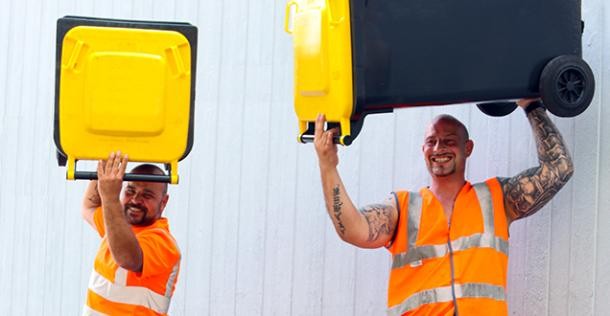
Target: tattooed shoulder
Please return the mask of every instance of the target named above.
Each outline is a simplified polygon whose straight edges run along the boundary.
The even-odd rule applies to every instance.
[[[367,221],[369,229],[369,234],[368,241],[375,241],[384,235],[391,237],[393,234],[396,227],[396,216],[397,218],[396,209],[392,205],[384,204],[373,204],[360,208],[359,210],[365,217]]]

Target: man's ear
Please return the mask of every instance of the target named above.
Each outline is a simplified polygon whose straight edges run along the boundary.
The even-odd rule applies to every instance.
[[[163,198],[162,199],[161,204],[161,208],[162,212],[164,210],[169,199],[169,194],[165,194]]]
[[[466,157],[468,157],[470,156],[472,152],[474,147],[474,143],[473,141],[469,139],[466,143],[465,147],[465,151]]]

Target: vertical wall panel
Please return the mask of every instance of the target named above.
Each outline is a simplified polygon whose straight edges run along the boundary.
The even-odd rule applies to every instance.
[[[569,284],[570,290],[568,298],[570,315],[580,314],[593,315],[595,279],[596,272],[594,268],[595,249],[598,197],[596,188],[599,184],[599,146],[600,142],[599,127],[600,104],[599,97],[602,90],[598,90],[591,106],[586,112],[574,119],[575,139],[574,153],[575,173],[573,179],[574,198],[575,202],[572,209],[571,251],[570,255]],[[583,18],[586,19],[589,30],[583,34],[583,45],[585,49],[583,56],[595,70],[595,73],[598,77],[602,68],[601,61],[602,55],[600,38],[602,29],[602,11],[593,9],[593,7],[584,7],[583,12]],[[601,1],[592,1],[591,4],[601,5]]]
[[[183,254],[183,258],[176,297],[184,301],[182,309],[177,306],[172,306],[174,313],[184,315],[209,314],[211,309],[211,300],[212,290],[211,285],[212,257],[214,225],[216,216],[223,216],[223,212],[214,209],[216,190],[214,180],[217,174],[217,160],[213,150],[217,145],[217,133],[218,103],[220,99],[220,71],[221,57],[223,1],[201,1],[198,13],[200,22],[197,26],[199,31],[198,40],[197,87],[195,111],[195,130],[193,150],[187,159],[191,161],[191,169],[182,171],[183,176],[189,176],[191,183],[189,191],[189,209],[177,210],[187,218],[187,226],[183,228],[188,231],[187,240],[179,240]],[[172,229],[179,230],[180,226]]]
[[[56,19],[64,15],[73,15],[189,22],[199,27],[194,146],[190,155],[179,165],[180,185],[170,187],[170,201],[165,212],[183,254],[180,278],[170,310],[171,315],[376,315],[384,314],[390,257],[386,250],[360,250],[340,241],[325,210],[314,146],[296,144],[297,123],[292,106],[293,80],[292,37],[283,32],[285,0],[245,1],[167,1],[133,0],[124,1],[60,0],[39,2],[7,0],[0,5],[0,141],[0,242],[4,255],[0,256],[0,303],[10,315],[79,315],[100,237],[80,218],[80,205],[86,181],[66,182],[65,169],[57,167],[53,139]],[[591,108],[575,119],[553,118],[569,146],[577,168],[573,178],[551,203],[534,215],[511,225],[508,298],[511,315],[605,315],[610,308],[610,198],[610,127],[610,112],[604,104],[610,98],[607,78],[610,47],[607,4],[601,0],[583,1],[583,18],[586,24],[583,40],[584,56],[594,70],[598,90]],[[467,166],[467,178],[473,182],[493,176],[511,176],[537,163],[532,132],[520,108],[506,118],[487,118],[472,103],[450,106],[403,109],[367,118],[361,135],[351,147],[341,147],[339,169],[350,196],[358,206],[381,201],[394,189],[418,189],[430,182],[420,150],[425,127],[435,114],[450,113],[466,123],[476,144]],[[95,162],[82,162],[78,169],[94,170]]]
[[[240,181],[235,183],[240,186],[239,204],[237,262],[244,263],[237,266],[235,297],[236,302],[235,315],[260,315],[262,311],[263,294],[264,262],[266,252],[265,243],[265,231],[269,223],[260,219],[265,219],[268,208],[268,202],[265,189],[268,185],[270,146],[270,134],[273,128],[270,124],[273,40],[273,19],[265,16],[267,12],[274,12],[273,0],[249,2],[247,16],[248,24],[246,38],[244,42],[247,51],[244,94],[244,116],[241,128],[243,143],[241,155],[241,167],[242,173]]]
[[[294,250],[292,285],[291,310],[292,315],[321,315],[322,287],[324,260],[324,236],[326,221],[326,217],[318,173],[315,168],[315,154],[310,143],[309,147],[301,146],[298,149],[296,194],[295,219],[294,227],[295,237],[293,244]]]
[[[31,151],[25,154],[32,172],[28,185],[31,189],[31,195],[27,197],[31,203],[30,208],[37,215],[29,217],[30,222],[28,232],[30,244],[27,248],[29,254],[25,273],[29,275],[27,286],[27,294],[30,298],[27,303],[25,313],[27,315],[44,315],[44,303],[42,299],[44,292],[45,269],[40,268],[45,261],[46,254],[44,241],[46,236],[45,231],[37,228],[44,227],[50,210],[48,197],[50,189],[48,181],[50,170],[47,166],[37,162],[46,160],[50,160],[54,157],[53,144],[49,141],[40,144],[39,139],[49,140],[49,132],[52,128],[52,123],[49,119],[53,108],[46,106],[54,86],[47,83],[52,81],[52,67],[42,67],[55,58],[44,53],[46,47],[50,47],[55,38],[51,36],[43,37],[39,36],[45,28],[44,23],[51,14],[53,4],[49,2],[43,2],[38,9],[32,10],[36,21],[36,27],[33,31],[32,40],[36,42],[36,48],[31,63],[35,70],[31,83],[32,91],[36,91],[30,114],[30,118],[33,126],[28,126],[33,136]],[[0,171],[3,169],[0,162]]]
[[[290,315],[292,309],[295,254],[297,250],[294,246],[297,221],[296,202],[297,191],[300,183],[295,181],[299,167],[297,149],[299,145],[295,143],[296,123],[292,107],[286,105],[286,100],[290,100],[292,95],[292,79],[291,75],[293,68],[290,38],[283,30],[284,21],[282,17],[285,2],[281,0],[274,0],[273,15],[273,28],[267,31],[273,35],[272,50],[272,60],[271,105],[269,122],[270,126],[268,168],[269,173],[268,188],[260,188],[260,196],[267,199],[267,209],[264,217],[258,217],[266,222],[265,237],[265,246],[262,315]],[[252,186],[258,186],[256,181]]]
[[[12,3],[10,1],[3,6],[3,10],[0,10],[0,43],[2,46],[0,49],[0,88],[2,92],[7,91],[8,78],[9,74],[8,70],[8,59],[11,49],[9,38],[10,38],[10,29],[12,22],[11,18]],[[8,102],[6,94],[0,95],[0,124],[0,137],[7,131],[4,127],[4,118],[6,109],[6,105]],[[0,160],[0,169],[2,166]],[[0,198],[2,193],[0,190]]]
[[[18,204],[18,191],[14,182],[17,177],[17,147],[19,143],[19,127],[18,120],[21,110],[20,106],[9,106],[21,104],[22,98],[21,93],[21,85],[23,81],[23,66],[21,55],[24,48],[23,38],[24,34],[23,28],[26,9],[26,2],[11,4],[10,11],[11,16],[22,16],[18,21],[11,19],[7,44],[10,48],[7,55],[7,66],[6,89],[2,95],[7,99],[2,123],[4,131],[0,144],[0,148],[11,148],[11,151],[3,150],[2,177],[0,181],[0,190],[2,190],[2,199],[0,203],[0,210],[13,210],[9,212],[2,212],[0,219],[0,225],[5,228],[0,233],[0,240],[2,240],[4,252],[8,256],[2,256],[0,263],[6,276],[5,284],[0,285],[0,296],[13,297],[14,290],[18,290],[20,285],[18,283],[23,281],[17,274],[20,268],[18,265],[24,260],[24,255],[19,251],[23,245],[23,228],[17,226],[20,218],[15,210]],[[22,312],[21,306],[10,306],[8,311],[14,313]],[[15,299],[18,304],[24,304],[25,300],[17,296]]]
[[[219,87],[217,122],[217,136],[215,150],[209,154],[216,155],[215,193],[213,211],[215,213],[213,227],[211,260],[212,260],[211,278],[210,315],[230,315],[235,314],[235,295],[236,285],[238,241],[237,242],[241,189],[240,185],[242,157],[241,155],[243,138],[241,129],[243,124],[245,99],[243,93],[245,87],[246,51],[243,44],[247,34],[247,20],[249,3],[223,2],[220,49],[221,54],[220,67]]]
[[[610,224],[610,185],[610,146],[607,144],[610,143],[610,109],[607,105],[608,100],[610,100],[610,89],[605,89],[599,92],[600,114],[598,121],[600,133],[598,167],[599,173],[598,177],[599,181],[597,189],[598,202],[597,209],[597,234],[595,254],[596,259],[595,266],[595,295],[594,299],[595,305],[595,315],[602,315],[610,310],[610,276]],[[601,66],[597,70],[597,82],[600,87],[606,87],[610,72],[610,68],[607,64],[610,60],[610,34],[607,30],[609,26],[610,18],[608,14],[610,7],[604,2],[600,11],[603,28],[603,34],[599,34],[602,41],[601,50],[603,54]]]

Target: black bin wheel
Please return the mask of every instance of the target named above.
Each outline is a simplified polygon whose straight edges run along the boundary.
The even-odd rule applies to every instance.
[[[494,102],[478,103],[477,106],[484,114],[495,117],[500,117],[505,116],[511,113],[516,109],[518,105],[514,102],[510,102]]]
[[[58,166],[65,167],[67,163],[67,157],[58,150],[56,152],[56,156],[58,164]]]
[[[544,68],[541,75],[539,85],[541,96],[546,108],[555,115],[561,117],[573,117],[578,115],[587,109],[591,102],[595,91],[595,83],[592,70],[584,60],[577,56],[567,55],[562,55],[551,60]]]

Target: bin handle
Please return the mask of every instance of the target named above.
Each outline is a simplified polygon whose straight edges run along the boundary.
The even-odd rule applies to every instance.
[[[293,31],[294,30],[289,28],[289,23],[291,15],[291,10],[293,6],[295,6],[297,11],[298,9],[298,3],[294,0],[291,1],[289,1],[286,6],[285,13],[284,29],[286,33],[291,34],[292,34]]]
[[[346,130],[344,127],[344,122],[340,123],[333,123],[333,126],[326,126],[330,129],[331,128],[340,127],[341,133],[333,135],[333,143],[342,145],[347,146],[353,142],[354,138],[349,135],[349,129]],[[298,135],[297,141],[301,143],[313,143],[315,139],[314,132],[315,134],[315,126],[313,122],[305,122],[307,129],[303,132]],[[349,127],[349,120],[347,120],[347,123]]]
[[[133,181],[152,182],[156,182],[171,183],[171,176],[167,175],[140,174],[126,173],[123,177],[123,181]],[[97,180],[98,178],[97,172],[83,171],[76,171],[74,174],[74,180]]]
[[[177,161],[172,161],[165,167],[169,169],[167,175],[143,174],[125,173],[123,177],[123,181],[154,182],[158,182],[174,184],[178,184],[179,179],[177,174],[178,168]],[[66,178],[69,180],[97,180],[98,178],[97,172],[93,171],[76,171],[76,159],[72,156],[68,155],[67,163]]]

